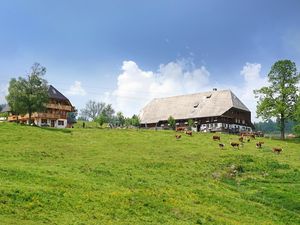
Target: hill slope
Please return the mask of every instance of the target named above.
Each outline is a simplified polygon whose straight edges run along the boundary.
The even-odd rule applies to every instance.
[[[300,143],[296,141],[284,142],[259,138],[266,142],[261,150],[256,149],[254,140],[246,144],[239,150],[234,150],[227,145],[232,140],[237,140],[237,136],[221,135],[221,141],[226,144],[225,149],[220,151],[217,142],[212,141],[211,134],[196,134],[192,137],[183,135],[182,139],[176,141],[173,132],[167,131],[79,129],[64,130],[47,129],[0,123],[0,221],[5,224],[185,224],[300,224]],[[271,152],[272,146],[280,146],[284,148],[284,153],[278,155]]]

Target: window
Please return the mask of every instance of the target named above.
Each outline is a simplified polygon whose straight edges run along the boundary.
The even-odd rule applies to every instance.
[[[41,119],[41,123],[43,124],[47,124],[47,119]]]
[[[59,126],[63,126],[64,125],[64,121],[60,120],[58,120],[58,124]]]

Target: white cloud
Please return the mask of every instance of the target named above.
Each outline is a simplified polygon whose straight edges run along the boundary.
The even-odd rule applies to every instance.
[[[113,99],[115,100],[114,105],[116,105],[116,109],[123,111],[125,115],[129,116],[134,113],[138,114],[144,105],[152,99],[158,97],[162,97],[197,92],[211,89],[206,85],[209,85],[209,78],[210,74],[204,66],[197,68],[191,63],[187,61],[178,61],[160,65],[160,66],[157,72],[149,71],[145,71],[139,68],[139,67],[134,61],[123,61],[122,72],[118,77],[117,89],[112,94]]]
[[[261,64],[255,63],[248,63],[248,61],[240,72],[244,79],[244,83],[240,86],[242,87],[238,89],[236,94],[237,94],[244,103],[250,110],[252,114],[252,121],[256,121],[256,111],[257,99],[255,99],[253,92],[253,90],[258,89],[259,89],[264,86],[267,86],[267,77],[260,74],[261,72]]]
[[[86,92],[82,86],[80,81],[75,81],[73,85],[71,85],[69,89],[66,93],[73,96],[77,95],[81,96],[85,96],[86,94]]]
[[[160,65],[158,70],[155,72],[142,70],[134,61],[123,61],[122,70],[118,77],[117,88],[111,93],[106,93],[106,99],[110,100],[115,108],[123,112],[126,116],[130,116],[133,114],[138,114],[143,107],[153,98],[157,98],[184,94],[200,92],[210,90],[214,87],[216,87],[220,90],[225,89],[231,89],[242,101],[250,110],[252,114],[252,121],[257,121],[256,116],[256,111],[257,99],[254,98],[253,90],[267,85],[267,77],[261,75],[261,64],[257,63],[246,63],[240,71],[241,78],[242,78],[240,82],[234,82],[230,85],[220,84],[211,81],[209,71],[203,66],[197,67],[192,63],[188,61],[178,61]]]
[[[6,85],[1,84],[0,87],[0,104],[5,103],[6,101],[5,97],[8,93],[8,90],[9,84],[4,84]]]

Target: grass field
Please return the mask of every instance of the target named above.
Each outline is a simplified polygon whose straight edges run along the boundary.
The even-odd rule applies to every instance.
[[[7,224],[248,224],[300,224],[300,140],[288,141],[271,140],[260,138],[266,142],[262,149],[256,149],[254,141],[247,143],[239,150],[234,150],[227,145],[232,140],[237,140],[237,136],[221,134],[221,141],[226,144],[224,151],[219,149],[217,142],[212,141],[211,134],[196,134],[192,137],[183,135],[182,139],[175,141],[174,132],[168,131],[85,129],[76,128],[63,130],[22,126],[15,124],[0,123],[0,224]],[[284,148],[283,154],[275,154],[270,150],[274,146],[280,146]]]

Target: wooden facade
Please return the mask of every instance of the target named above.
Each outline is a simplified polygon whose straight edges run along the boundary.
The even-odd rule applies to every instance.
[[[47,126],[52,127],[63,128],[73,126],[70,124],[68,124],[67,117],[67,113],[76,111],[75,109],[67,98],[51,85],[50,85],[48,90],[49,96],[49,101],[46,105],[44,112],[33,112],[31,118],[35,125],[42,126]],[[14,122],[29,123],[29,114],[21,115],[15,115],[9,111],[8,122]]]

